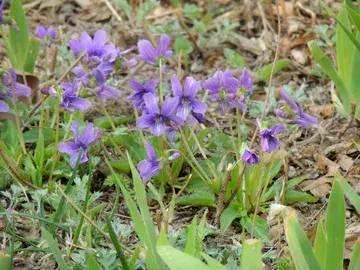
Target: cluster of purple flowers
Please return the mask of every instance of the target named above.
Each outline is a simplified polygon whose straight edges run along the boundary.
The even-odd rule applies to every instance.
[[[0,25],[3,21],[3,9],[5,1],[6,0],[0,0]]]
[[[93,39],[85,32],[77,39],[71,39],[69,42],[69,46],[75,57],[82,57],[81,63],[72,70],[72,72],[76,78],[71,82],[65,83],[61,85],[62,91],[63,89],[61,106],[70,111],[78,110],[83,111],[87,110],[91,105],[89,101],[79,97],[79,93],[81,89],[87,87],[96,89],[96,96],[103,101],[106,101],[112,99],[117,99],[120,95],[120,91],[106,82],[108,80],[114,69],[115,62],[120,56],[120,50],[113,44],[109,42],[106,32],[102,29],[95,32]],[[91,84],[95,81],[95,85]]]

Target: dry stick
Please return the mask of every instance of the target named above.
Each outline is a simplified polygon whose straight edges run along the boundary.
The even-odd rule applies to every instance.
[[[272,84],[273,75],[275,68],[276,62],[278,57],[280,44],[281,26],[281,21],[279,11],[278,1],[276,1],[278,25],[277,42],[275,54],[273,62],[269,79],[268,86],[270,88]],[[266,91],[266,97],[264,107],[264,109],[260,118],[260,124],[267,113],[269,105],[270,95]],[[253,145],[258,134],[260,127],[257,126],[250,143],[250,147],[251,149]]]
[[[115,17],[119,22],[123,22],[122,19],[118,13],[108,0],[103,0],[107,6],[108,8]]]

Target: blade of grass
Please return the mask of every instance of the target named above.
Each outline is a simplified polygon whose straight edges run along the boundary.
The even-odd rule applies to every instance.
[[[253,239],[248,239],[243,245],[243,250],[241,256],[241,269],[244,270],[259,270],[263,269],[262,263],[261,242],[257,240]]]
[[[326,226],[326,236],[327,240],[326,255],[326,263],[324,268],[327,270],[336,270],[343,269],[343,256],[345,241],[345,202],[342,189],[338,181],[334,181],[332,190],[330,196],[327,209],[325,222]]]
[[[69,269],[68,266],[62,256],[61,250],[59,248],[58,242],[54,239],[50,232],[48,231],[44,228],[42,228],[42,234],[49,247],[49,248],[52,253],[54,258],[57,263],[60,270],[65,270]]]

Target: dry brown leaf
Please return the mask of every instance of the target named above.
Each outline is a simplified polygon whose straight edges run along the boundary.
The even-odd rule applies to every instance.
[[[353,165],[354,164],[354,160],[348,156],[347,155],[339,154],[338,157],[339,157],[339,161],[338,162],[341,168],[345,171],[351,170],[350,169]]]
[[[319,179],[313,180],[307,180],[301,183],[300,186],[303,191],[309,191],[315,196],[319,197],[323,197],[329,194],[331,189],[331,187],[329,183],[333,182],[332,181],[330,178],[324,177],[320,177]]]
[[[319,154],[315,156],[315,157],[317,161],[315,164],[315,165],[320,171],[327,172],[325,173],[329,176],[331,176],[339,170],[340,166],[340,165],[327,158],[326,156]]]
[[[298,49],[294,49],[292,50],[291,51],[291,55],[298,64],[304,65],[306,62],[307,58],[303,50]]]

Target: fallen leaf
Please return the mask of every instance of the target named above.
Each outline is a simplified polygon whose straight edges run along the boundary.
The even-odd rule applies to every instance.
[[[303,50],[298,49],[295,49],[291,50],[291,55],[298,64],[304,65],[306,62],[307,57],[306,56]]]
[[[354,163],[353,159],[347,156],[348,155],[339,154],[339,160],[338,162],[340,166],[344,171],[348,171],[353,165]]]

